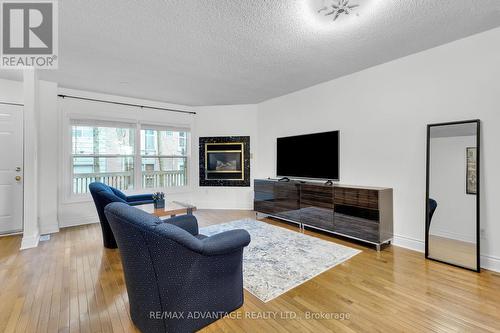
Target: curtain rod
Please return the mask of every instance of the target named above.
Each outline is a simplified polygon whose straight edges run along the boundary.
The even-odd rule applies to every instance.
[[[89,98],[75,96],[60,94],[57,96],[63,98],[67,98],[76,99],[97,102],[99,102],[113,104],[127,106],[137,107],[150,109],[166,111],[181,113],[190,114],[196,115],[196,112],[180,110],[166,108],[149,106],[129,103],[119,102],[104,100]]]
[[[6,102],[0,101],[0,104],[7,105],[20,106],[24,106],[24,104],[11,102]]]

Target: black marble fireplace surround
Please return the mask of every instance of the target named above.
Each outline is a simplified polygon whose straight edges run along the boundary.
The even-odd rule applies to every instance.
[[[228,137],[199,137],[199,186],[219,186],[246,187],[250,186],[250,136],[232,136]]]

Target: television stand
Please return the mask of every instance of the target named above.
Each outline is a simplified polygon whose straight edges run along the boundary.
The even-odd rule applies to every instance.
[[[314,182],[302,182],[291,180],[284,182],[273,180],[258,180],[254,180],[254,209],[256,213],[273,217],[298,224],[301,229],[306,227],[372,244],[379,250],[381,245],[390,243],[393,238],[393,190],[388,188],[353,186],[337,184],[330,185]]]
[[[278,180],[280,182],[290,182],[290,179],[287,177],[283,177]]]

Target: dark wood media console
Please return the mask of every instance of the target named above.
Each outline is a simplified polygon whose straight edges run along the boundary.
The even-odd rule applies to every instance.
[[[268,180],[254,180],[254,210],[258,213],[296,223],[302,228],[309,227],[351,238],[376,245],[379,251],[381,245],[393,241],[393,192],[391,188],[364,187],[341,185],[324,185],[320,183],[292,181],[284,182],[268,179]]]

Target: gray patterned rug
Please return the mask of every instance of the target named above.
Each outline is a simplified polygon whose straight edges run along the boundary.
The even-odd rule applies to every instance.
[[[245,219],[222,224],[201,228],[200,233],[209,236],[233,229],[245,229],[251,234],[251,242],[244,252],[244,288],[264,302],[267,302],[290,290],[325,271],[353,257],[361,251],[283,228],[266,223],[251,219]]]

